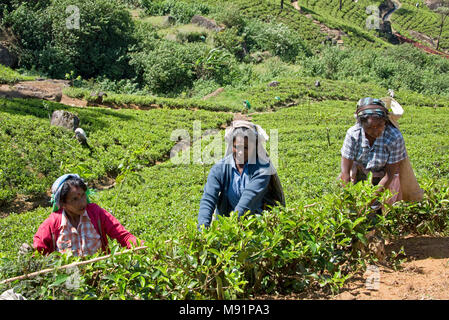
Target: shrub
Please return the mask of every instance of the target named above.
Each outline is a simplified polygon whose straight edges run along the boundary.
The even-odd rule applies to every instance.
[[[180,1],[170,0],[162,1],[142,0],[142,7],[145,8],[147,14],[150,15],[158,15],[156,16],[170,15],[174,17],[179,23],[189,23],[191,19],[194,15],[205,15],[209,13],[209,6],[202,4],[188,3]]]
[[[237,58],[241,59],[245,56],[246,52],[246,45],[243,36],[239,35],[239,32],[237,28],[233,26],[215,34],[214,37],[214,46],[223,48],[227,50]]]
[[[222,2],[218,7],[222,9],[215,13],[216,22],[224,25],[228,28],[236,28],[240,33],[246,25],[246,21],[242,14],[242,10],[236,5],[231,3],[232,4]]]
[[[52,17],[53,37],[54,46],[66,56],[74,65],[78,74],[85,78],[89,78],[98,75],[104,75],[113,79],[117,79],[129,75],[128,70],[127,51],[130,44],[133,24],[130,13],[121,6],[118,6],[106,0],[80,0],[76,1],[66,0],[58,0],[53,2],[48,13]],[[80,29],[67,29],[65,19],[60,19],[61,14],[70,5],[75,5],[79,7],[80,17]]]
[[[206,40],[207,36],[208,35],[206,31],[178,31],[176,34],[176,40],[181,43],[194,42],[203,42]]]
[[[129,76],[129,70],[127,54],[128,47],[132,40],[132,22],[130,14],[124,7],[115,5],[106,0],[56,0],[46,7],[36,7],[29,3],[23,3],[15,10],[6,16],[3,22],[4,26],[9,27],[18,39],[20,66],[30,68],[34,66],[52,77],[63,78],[66,73],[73,70],[84,78],[88,78],[100,75],[104,75],[113,79]],[[65,10],[70,6],[75,6],[79,8],[79,28],[67,28],[66,22],[71,16]]]
[[[267,23],[256,20],[251,20],[246,26],[243,31],[249,52],[260,51],[269,51],[274,55],[279,56],[282,60],[291,62],[295,61],[298,56],[302,56],[309,55],[310,53],[305,44],[297,35],[297,34],[290,29],[285,24],[271,22]]]
[[[196,61],[196,76],[199,78],[210,79],[214,79],[218,83],[222,85],[232,84],[235,79],[239,77],[239,71],[236,59],[228,51],[216,48],[215,48],[210,50]]]
[[[183,45],[172,41],[164,40],[159,42],[153,51],[145,52],[140,52],[133,54],[131,63],[136,69],[137,75],[142,77],[144,86],[151,92],[158,94],[179,93],[186,87],[190,87],[195,79],[194,67],[194,63],[203,55],[204,49],[195,43]]]
[[[157,33],[157,29],[153,26],[151,24],[147,23],[137,20],[135,20],[134,23],[133,34],[132,36],[134,40],[133,44],[130,48],[130,52],[146,51],[150,51],[155,49],[157,41],[161,38]]]

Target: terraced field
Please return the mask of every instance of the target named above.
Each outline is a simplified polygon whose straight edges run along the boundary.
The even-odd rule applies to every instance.
[[[273,137],[278,136],[278,172],[286,194],[287,208],[236,223],[236,217],[217,221],[210,230],[198,233],[196,229],[196,218],[204,184],[211,165],[196,163],[178,165],[170,161],[148,166],[148,153],[137,162],[138,156],[128,162],[136,169],[112,189],[100,191],[94,196],[94,201],[114,214],[134,234],[145,241],[149,248],[145,253],[121,256],[79,268],[82,286],[70,291],[63,284],[69,275],[61,271],[36,278],[12,283],[17,288],[27,290],[28,297],[44,299],[60,298],[89,299],[215,298],[236,298],[283,290],[298,292],[317,285],[337,291],[358,267],[361,260],[350,258],[351,239],[364,232],[368,226],[362,217],[365,211],[352,211],[369,202],[370,187],[361,185],[343,191],[336,182],[339,165],[339,151],[346,129],[355,122],[352,115],[355,101],[325,100],[321,102],[311,102],[273,112],[249,114],[253,121],[261,125]],[[400,123],[418,180],[426,192],[424,201],[418,205],[402,204],[388,209],[385,220],[381,225],[387,237],[412,231],[417,233],[446,232],[449,222],[446,217],[448,196],[447,127],[447,107],[433,108],[404,103],[405,114]],[[154,134],[149,150],[159,159],[174,144],[169,142],[171,128],[179,126],[188,130],[194,119],[205,121],[204,127],[216,127],[228,121],[232,115],[208,112],[161,109],[150,111],[113,110],[90,108],[77,110],[92,130],[91,144],[100,149],[103,139],[120,139],[122,146],[111,143],[109,149],[129,145],[122,152],[126,154],[143,143],[134,129]],[[40,269],[55,263],[56,256],[39,260],[22,257],[18,264],[15,256],[22,242],[30,242],[37,227],[50,212],[45,206],[26,213],[12,214],[0,220],[0,250],[3,260],[1,275],[5,278]],[[2,119],[9,118],[6,128],[14,129],[12,120],[37,118],[34,125],[66,144],[73,144],[62,131],[46,126],[46,111],[17,100],[8,104]],[[122,132],[115,130],[126,117],[127,123],[136,123]],[[254,266],[262,266],[259,280],[254,280]],[[201,143],[203,152],[213,137]],[[41,163],[40,159],[29,157],[29,163]],[[66,258],[58,261],[75,262],[78,258]],[[108,128],[107,135],[100,134],[100,127]],[[64,159],[72,158],[72,153],[62,153]],[[223,291],[215,289],[222,281]],[[157,123],[161,124],[160,128],[149,129]],[[84,152],[73,145],[80,155]],[[222,129],[216,137],[222,139]],[[273,151],[269,142],[266,149]],[[52,183],[49,175],[46,185]]]

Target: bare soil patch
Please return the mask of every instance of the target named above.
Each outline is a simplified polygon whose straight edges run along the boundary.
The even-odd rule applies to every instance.
[[[392,251],[398,252],[403,246],[406,259],[397,270],[388,265],[379,264],[370,266],[366,271],[355,274],[345,285],[338,295],[318,289],[297,294],[281,295],[261,295],[256,299],[309,300],[430,300],[449,299],[449,237],[415,236],[411,235],[403,238],[387,241],[386,248],[387,255],[390,256]]]
[[[18,194],[15,199],[7,204],[0,207],[0,218],[3,218],[7,216],[12,213],[17,213],[17,214],[33,210],[39,207],[50,207],[50,200],[51,198],[49,194],[36,196]]]

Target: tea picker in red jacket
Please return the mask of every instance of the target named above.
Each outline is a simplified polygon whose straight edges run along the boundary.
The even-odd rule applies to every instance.
[[[34,236],[33,247],[43,254],[47,254],[56,251],[63,253],[70,251],[76,256],[82,256],[91,255],[100,250],[107,251],[108,245],[108,240],[107,236],[118,241],[124,247],[131,248],[132,244],[136,245],[136,237],[124,228],[115,217],[106,210],[94,203],[90,203],[88,195],[89,190],[83,180],[78,174],[65,174],[57,179],[52,186],[52,195],[53,211],[50,215],[40,226]]]

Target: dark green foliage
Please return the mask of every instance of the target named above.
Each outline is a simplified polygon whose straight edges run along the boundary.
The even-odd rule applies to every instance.
[[[215,14],[217,22],[218,23],[223,25],[227,28],[234,28],[241,32],[246,24],[246,20],[244,14],[244,13],[241,9],[238,4],[225,2],[221,2],[217,4],[217,5]]]
[[[63,78],[65,74],[73,70],[76,74],[86,78],[99,75],[104,75],[110,78],[115,79],[128,76],[129,68],[127,58],[127,52],[133,38],[131,37],[133,25],[128,11],[106,0],[80,0],[76,1],[64,0],[54,0],[48,7],[36,8],[28,3],[23,3],[14,11],[4,17],[3,25],[11,30],[18,39],[19,55],[20,66],[28,68],[35,67],[52,77]],[[76,6],[79,10],[79,29],[67,27],[66,22],[72,19],[76,13],[65,10],[70,6]]]
[[[338,80],[351,80],[376,83],[385,88],[400,89],[405,89],[425,94],[438,94],[446,96],[449,95],[449,85],[448,78],[449,60],[435,56],[431,56],[408,44],[403,45],[381,51],[377,50],[339,50],[338,48],[330,47],[326,49],[320,55],[304,59],[301,63],[303,67],[303,74],[310,76],[316,76]]]
[[[180,44],[176,42],[165,40],[158,43],[153,51],[135,53],[132,58],[131,63],[135,68],[138,75],[142,77],[145,88],[151,92],[157,94],[180,93],[186,87],[191,86],[196,77],[194,71],[195,67],[195,63],[204,53],[204,48],[194,43]]]
[[[191,19],[194,15],[207,15],[209,12],[209,6],[200,3],[190,4],[182,1],[170,0],[161,1],[145,0],[141,1],[143,7],[148,15],[152,15],[161,16],[170,15],[174,17],[178,23],[189,23]]]
[[[214,35],[214,45],[217,47],[223,48],[227,50],[232,54],[241,60],[247,53],[246,45],[245,41],[244,36],[240,35],[238,30],[235,26],[224,30]]]

